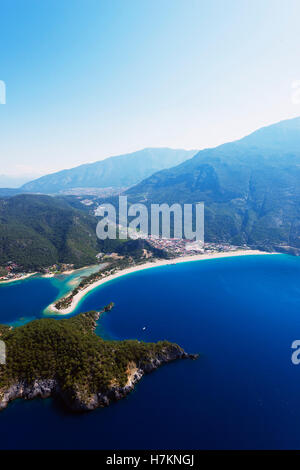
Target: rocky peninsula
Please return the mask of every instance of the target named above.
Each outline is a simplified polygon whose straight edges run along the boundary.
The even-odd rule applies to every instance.
[[[16,328],[0,325],[0,339],[5,342],[7,354],[6,364],[0,366],[0,410],[5,408],[9,402],[18,398],[26,399],[55,397],[59,396],[72,411],[86,411],[105,406],[124,397],[133,390],[136,383],[146,374],[169,362],[179,359],[195,359],[199,356],[187,354],[179,345],[165,341],[155,343],[146,343],[135,340],[115,341],[107,341],[96,335],[94,330],[100,315],[111,310],[113,306],[112,302],[99,312],[94,311],[77,315],[68,319],[38,319]]]

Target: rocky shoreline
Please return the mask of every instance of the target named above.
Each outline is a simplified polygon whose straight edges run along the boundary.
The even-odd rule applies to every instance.
[[[8,388],[0,391],[0,410],[5,409],[9,403],[16,399],[20,399],[31,400],[37,398],[46,398],[59,396],[71,411],[78,412],[90,411],[97,408],[107,406],[112,402],[117,401],[123,398],[131,392],[136,384],[145,375],[170,362],[180,359],[192,359],[194,360],[198,358],[198,354],[188,354],[176,345],[173,345],[158,353],[151,361],[129,364],[128,380],[124,387],[112,385],[106,392],[100,392],[87,396],[82,396],[79,390],[74,389],[67,392],[61,390],[59,383],[56,379],[36,380],[31,385],[21,381],[10,385]]]
[[[71,411],[89,411],[99,407],[108,406],[111,402],[120,400],[133,390],[135,385],[141,378],[164,364],[180,359],[195,359],[199,356],[187,354],[179,345],[165,341],[154,343],[146,343],[136,340],[106,341],[96,335],[95,330],[100,316],[105,312],[110,312],[115,304],[111,302],[100,310],[83,313],[68,319],[43,319],[35,320],[19,327],[11,328],[2,325],[1,339],[5,341],[7,353],[5,364],[0,365],[0,410],[6,408],[11,401],[21,398],[27,400],[38,398],[59,397]]]

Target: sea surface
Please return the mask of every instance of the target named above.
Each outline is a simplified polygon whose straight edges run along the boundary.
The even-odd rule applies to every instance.
[[[189,353],[201,353],[198,361],[182,360],[165,366],[143,378],[128,397],[106,408],[78,415],[68,412],[61,403],[53,400],[15,401],[0,413],[0,449],[7,449],[211,449],[300,449],[300,366],[291,364],[292,341],[300,338],[300,258],[281,255],[236,257],[192,262],[153,268],[110,281],[87,295],[74,313],[100,308],[111,301],[115,302],[115,308],[101,317],[97,332],[107,338],[125,339],[132,338],[148,341],[168,340],[179,343]],[[64,279],[48,279],[34,278],[0,287],[0,322],[17,325],[45,315],[45,309],[72,281],[72,276]]]

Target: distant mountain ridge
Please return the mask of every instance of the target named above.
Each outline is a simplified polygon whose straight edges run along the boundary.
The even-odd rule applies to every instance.
[[[109,158],[103,161],[48,175],[23,186],[23,191],[55,193],[58,189],[79,183],[79,177],[85,179],[86,183],[95,189],[95,177],[109,188],[116,184],[127,184],[139,175],[151,170],[151,175],[124,191],[130,202],[157,203],[190,203],[205,201],[205,240],[209,242],[224,242],[236,245],[245,245],[267,249],[296,249],[300,254],[300,117],[262,128],[239,140],[197,152],[165,149],[148,149],[132,154]],[[164,155],[163,166],[169,161],[181,160],[180,164],[152,173],[155,164]],[[44,212],[52,199],[56,201],[60,198],[48,198],[43,210]],[[52,232],[59,224],[51,227],[47,240],[52,237]],[[151,169],[142,165],[146,161],[151,161]],[[24,215],[21,210],[20,215],[16,220],[19,224]],[[3,242],[2,253],[6,259],[7,253]],[[32,228],[27,219],[24,223],[28,229]],[[99,247],[94,245],[91,258]],[[3,200],[1,204],[5,207],[9,199]],[[24,213],[30,213],[30,204],[28,211],[24,204]],[[93,232],[95,222],[89,219]],[[90,240],[95,240],[93,235],[88,235]],[[5,228],[5,216],[1,221]],[[10,190],[8,195],[13,194],[15,190]],[[13,197],[14,205],[18,197]],[[22,256],[21,242],[19,253]],[[38,213],[34,224],[38,222]],[[98,164],[101,168],[97,174]],[[66,203],[70,211],[71,206]],[[11,232],[13,238],[15,232]]]
[[[10,188],[2,187],[4,188],[0,188],[0,198],[3,197],[10,197],[21,193],[23,192],[19,189],[14,188]]]
[[[57,193],[75,188],[126,188],[138,183],[155,172],[164,169],[174,166],[190,158],[197,153],[197,150],[183,150],[164,148],[148,148],[133,153],[110,157],[94,163],[86,164],[73,168],[61,171],[41,177],[23,185],[20,189],[25,192],[50,194]]]
[[[273,247],[279,245],[286,245],[300,248],[300,117],[265,127],[237,141],[224,144],[215,148],[202,150],[189,160],[175,167],[158,172],[126,191],[127,195],[131,202],[145,201],[149,203],[190,203],[200,201],[205,201],[205,235],[207,241],[225,241],[237,245],[246,244]]]
[[[0,188],[19,188],[20,186],[25,184],[34,178],[32,174],[31,177],[25,176],[13,176],[2,174],[0,176]]]

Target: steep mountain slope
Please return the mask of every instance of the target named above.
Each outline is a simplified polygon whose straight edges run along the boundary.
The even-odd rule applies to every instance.
[[[189,160],[173,168],[156,173],[126,192],[131,202],[188,203],[205,201],[205,236],[207,241],[225,241],[238,244],[246,244],[272,247],[278,245],[287,245],[300,248],[300,117],[263,128],[238,141],[222,145],[216,148],[201,151]]]
[[[176,150],[165,148],[148,148],[134,153],[111,157],[101,161],[89,164],[85,164],[78,167],[47,175],[23,185],[21,189],[24,191],[46,193],[57,193],[61,191],[73,188],[124,188],[135,184],[159,170],[171,167],[180,163],[193,156],[197,151]]]

